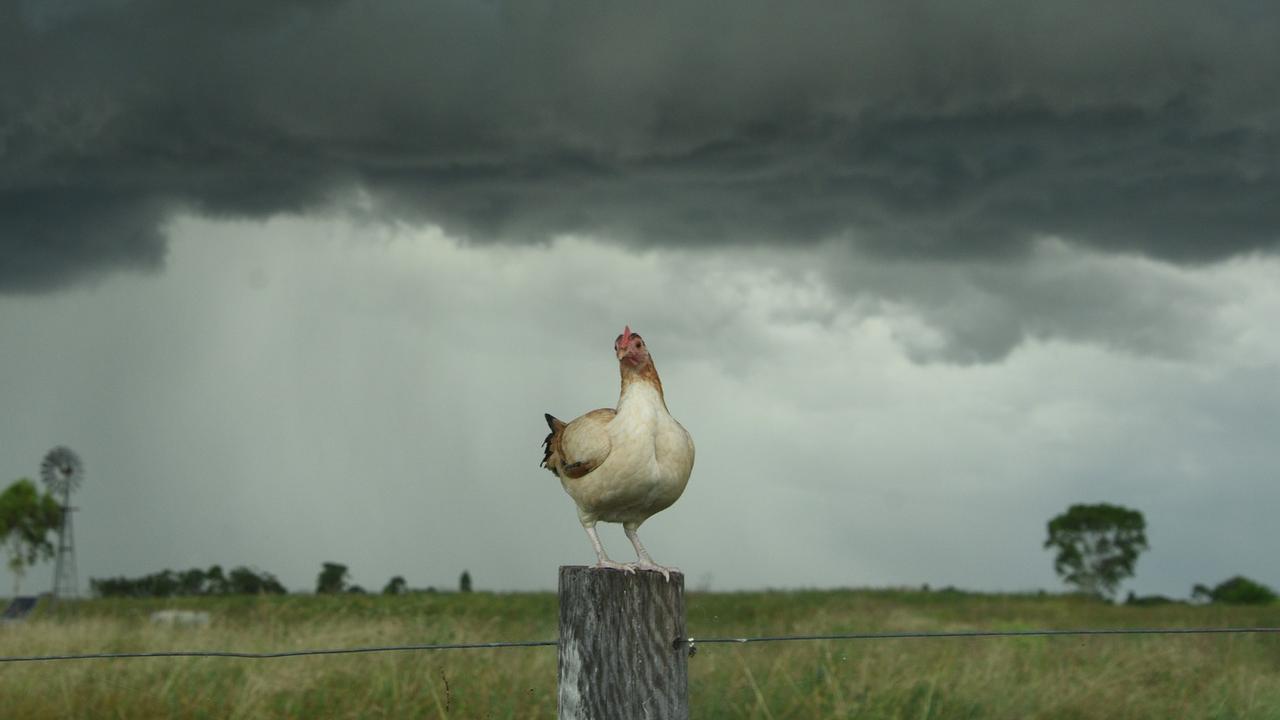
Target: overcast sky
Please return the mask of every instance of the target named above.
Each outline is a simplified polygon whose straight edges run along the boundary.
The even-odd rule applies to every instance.
[[[481,589],[551,589],[558,564],[590,563],[594,555],[556,478],[539,468],[545,411],[566,419],[617,400],[613,339],[626,322],[647,338],[674,414],[693,433],[699,456],[686,496],[640,531],[656,560],[685,569],[691,586],[716,589],[903,584],[1010,590],[1060,587],[1043,544],[1046,520],[1075,502],[1114,502],[1144,511],[1151,545],[1127,590],[1175,595],[1241,573],[1280,587],[1276,562],[1280,400],[1280,10],[1265,2],[1078,2],[657,3],[249,1],[198,7],[158,0],[0,1],[0,484],[37,473],[45,451],[64,443],[83,456],[88,478],[76,499],[80,579],[209,565],[253,565],[307,590],[324,560],[348,563],[355,581],[375,591],[397,573],[415,587],[452,587],[465,567]],[[612,525],[601,534],[613,557],[630,560],[630,546]],[[53,571],[39,567],[24,587],[43,590]]]

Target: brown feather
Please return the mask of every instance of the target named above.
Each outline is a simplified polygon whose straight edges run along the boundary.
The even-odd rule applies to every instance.
[[[545,450],[541,466],[546,468],[554,474],[559,475],[558,466],[560,462],[560,442],[561,434],[566,424],[553,416],[543,413],[551,432],[546,437],[543,443]]]
[[[577,479],[583,477],[597,468],[602,459],[589,459],[591,460],[576,461],[561,467],[559,475],[572,479]],[[613,408],[600,408],[589,412],[574,421],[587,420],[607,425],[617,413]],[[562,462],[566,459],[561,451],[559,454]]]

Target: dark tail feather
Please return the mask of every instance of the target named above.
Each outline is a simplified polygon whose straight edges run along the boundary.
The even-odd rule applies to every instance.
[[[549,414],[544,414],[547,424],[551,431],[546,437],[543,443],[545,450],[541,466],[546,468],[558,476],[557,466],[559,462],[560,433],[567,424]]]

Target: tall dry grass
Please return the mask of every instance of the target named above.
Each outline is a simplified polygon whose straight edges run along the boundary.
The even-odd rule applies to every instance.
[[[835,641],[749,645],[702,645],[690,664],[690,702],[696,718],[1280,718],[1280,637],[1270,636],[1128,637]],[[556,665],[555,648],[520,648],[254,660],[218,659],[144,659],[0,665],[0,718],[554,718]],[[86,602],[0,629],[0,655],[193,649],[266,651],[389,644],[555,638],[555,598],[549,594],[478,594],[393,597],[284,597]],[[1229,625],[1280,625],[1280,607],[1244,608],[1170,606],[1149,608],[1116,607],[1077,598],[875,591],[690,594],[689,629],[697,637],[943,629]],[[148,613],[162,607],[208,610],[213,620],[207,627],[166,627],[147,622]]]

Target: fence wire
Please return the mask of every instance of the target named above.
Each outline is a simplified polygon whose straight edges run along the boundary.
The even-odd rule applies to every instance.
[[[1134,635],[1250,634],[1280,634],[1280,627],[1191,627],[1187,628],[1100,628],[1009,630],[920,631],[852,633],[823,635],[792,635],[780,636],[691,638],[675,641],[675,646],[686,645],[692,647],[698,644],[729,643],[748,643],[835,640],[868,640],[934,638],[1056,637],[1061,636]]]
[[[308,656],[375,653],[390,652],[476,649],[550,646],[559,645],[557,640],[542,641],[508,641],[473,643],[421,644],[315,649],[272,652],[214,651],[197,650],[183,651],[153,651],[17,656],[0,656],[0,663],[73,660],[188,657],[211,657],[249,659],[269,659]]]
[[[672,649],[687,647],[692,653],[699,644],[737,644],[777,642],[859,640],[977,638],[1091,636],[1150,635],[1280,634],[1280,627],[1192,627],[1188,628],[1094,628],[1072,629],[932,631],[851,633],[816,635],[790,635],[747,637],[675,638]],[[558,640],[538,641],[507,641],[472,643],[420,644],[317,649],[270,652],[211,651],[204,650],[119,652],[20,656],[0,656],[0,663],[43,662],[58,661],[148,658],[203,657],[246,659],[271,659],[313,656],[418,651],[494,649],[559,646]]]

